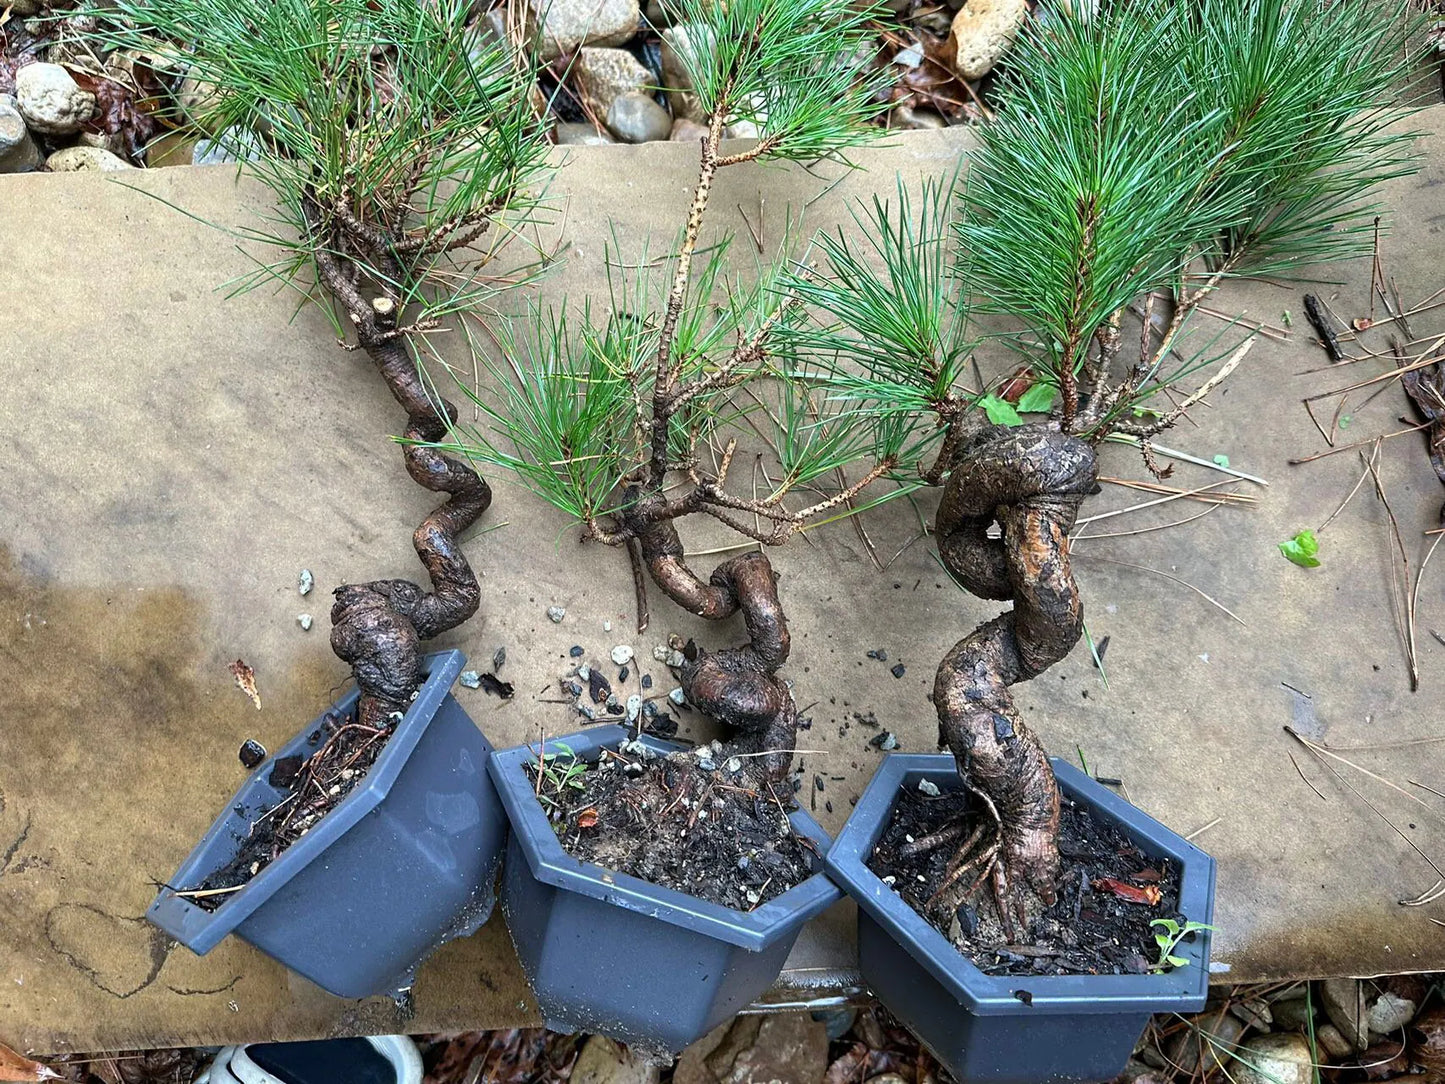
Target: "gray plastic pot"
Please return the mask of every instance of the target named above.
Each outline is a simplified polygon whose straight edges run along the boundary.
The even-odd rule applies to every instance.
[[[915,788],[925,778],[945,791],[961,786],[951,755],[894,754],[885,758],[826,857],[828,872],[859,905],[858,951],[864,979],[889,1011],[903,1021],[961,1083],[1015,1084],[1109,1080],[1120,1073],[1152,1013],[1202,1010],[1208,988],[1210,933],[1201,931],[1175,949],[1189,964],[1160,974],[1088,976],[987,976],[957,952],[951,943],[865,865],[887,825],[901,787]],[[1117,825],[1148,854],[1171,859],[1182,868],[1180,910],[1188,920],[1209,924],[1213,911],[1214,863],[1211,857],[1073,767],[1055,758],[1052,763],[1063,794]]]
[[[604,1034],[651,1058],[668,1059],[752,1002],[774,982],[804,923],[842,897],[821,871],[750,912],[737,911],[574,859],[564,851],[524,769],[537,760],[537,746],[523,746],[494,753],[489,767],[512,825],[501,889],[501,905],[514,944],[550,1029]],[[578,758],[595,763],[604,748],[614,748],[630,734],[622,726],[606,725],[546,742],[549,752],[565,743]],[[796,810],[790,817],[794,830],[826,851],[830,839],[807,814]],[[647,746],[664,753],[685,747],[645,736]]]
[[[231,861],[255,818],[287,794],[267,781],[276,758],[308,754],[318,747],[310,740],[327,718],[323,713],[254,771],[147,911],[147,919],[200,955],[206,953],[231,932],[333,994],[351,998],[404,991],[421,961],[442,943],[478,930],[493,910],[495,876],[505,839],[506,821],[485,767],[493,748],[449,692],[465,661],[459,650],[430,654],[424,661],[425,683],[361,784],[304,835],[211,913],[179,895]],[[330,714],[348,717],[359,696],[354,690],[331,706]]]

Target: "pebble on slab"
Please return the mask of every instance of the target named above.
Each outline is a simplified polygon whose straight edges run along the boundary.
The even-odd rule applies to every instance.
[[[474,689],[479,688],[481,683],[480,676],[476,670],[465,670],[460,674],[459,681],[465,687]]]
[[[634,656],[634,651],[632,647],[627,645],[617,645],[612,649],[611,654],[612,661],[619,666],[624,666],[632,660]]]
[[[267,757],[267,751],[263,745],[253,739],[247,739],[239,749],[239,758],[243,766],[248,770],[253,769]]]
[[[547,617],[554,623],[561,623],[565,617],[566,611],[564,607],[555,605],[549,607],[546,611]]]
[[[668,693],[668,697],[675,705],[682,706],[685,702],[686,697],[684,690],[680,687],[675,687]]]
[[[580,645],[573,645],[569,650],[569,655],[574,658],[578,658],[584,655],[584,648]]]
[[[901,679],[905,674],[906,670],[904,664],[899,663],[890,668],[890,671],[896,679]]]
[[[302,613],[297,616],[297,621],[303,631],[308,631],[312,628],[313,620],[312,616],[308,613]]]
[[[298,587],[299,593],[303,596],[309,594],[314,585],[314,576],[310,569],[302,569],[299,574],[298,581]]]

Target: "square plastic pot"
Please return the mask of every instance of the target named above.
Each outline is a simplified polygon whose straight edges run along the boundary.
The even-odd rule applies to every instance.
[[[1205,930],[1175,949],[1189,964],[1159,974],[1080,976],[987,976],[957,952],[951,943],[865,865],[889,822],[900,789],[927,779],[945,791],[961,786],[951,755],[895,754],[885,758],[826,857],[828,872],[859,905],[858,951],[864,980],[888,1009],[904,1022],[962,1084],[984,1081],[1003,1084],[1108,1080],[1120,1073],[1152,1013],[1200,1011],[1207,998],[1210,934]],[[1180,867],[1180,910],[1188,920],[1209,924],[1213,912],[1214,862],[1208,855],[1073,767],[1055,758],[1052,763],[1063,794],[1103,819],[1114,822],[1147,854],[1172,860]]]
[[[535,793],[524,767],[537,761],[537,746],[523,746],[495,753],[489,767],[512,825],[500,899],[515,948],[550,1029],[604,1034],[651,1058],[668,1059],[752,1002],[774,982],[803,925],[842,896],[821,871],[750,912],[738,911],[575,859],[565,852]],[[604,748],[614,748],[630,734],[623,726],[607,725],[548,741],[550,751],[563,742],[581,759],[595,763]],[[825,851],[831,840],[807,814],[796,810],[790,817],[794,829]],[[685,747],[645,736],[647,746],[663,754]]]
[[[311,739],[330,714],[348,717],[359,698],[354,689],[256,768],[146,913],[149,920],[198,954],[205,954],[231,932],[333,994],[351,998],[404,991],[421,961],[444,942],[473,932],[485,922],[495,903],[495,876],[505,840],[506,820],[485,767],[493,749],[449,691],[465,661],[454,649],[429,655],[424,661],[425,683],[363,781],[306,833],[211,913],[176,893],[200,885],[209,874],[230,862],[241,846],[254,819],[288,794],[268,782],[275,760],[292,755],[307,756],[318,747]]]

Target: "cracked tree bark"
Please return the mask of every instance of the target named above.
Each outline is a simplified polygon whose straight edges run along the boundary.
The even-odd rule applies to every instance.
[[[450,495],[415,530],[412,543],[429,576],[431,591],[407,579],[383,580],[337,587],[332,612],[331,645],[336,655],[351,666],[360,689],[359,720],[370,727],[389,726],[394,712],[403,712],[421,680],[421,643],[463,623],[479,609],[479,584],[459,544],[459,536],[485,512],[491,501],[491,488],[475,471],[433,448],[407,444],[402,455],[412,480],[429,490]],[[357,322],[359,342],[408,416],[407,441],[440,441],[457,414],[452,404],[426,389],[404,335],[397,332],[395,304],[383,297]]]
[[[689,640],[680,682],[688,700],[713,719],[732,729],[737,736],[728,745],[737,753],[749,755],[750,766],[771,782],[780,781],[790,769],[796,738],[797,710],[787,683],[775,675],[790,651],[790,637],[777,590],[777,576],[763,552],[746,553],[720,564],[705,583],[685,563],[682,542],[671,519],[656,518],[666,503],[660,493],[632,488],[628,494],[629,506],[621,516],[623,525],[638,542],[650,577],[676,604],[705,619],[720,620],[742,611],[749,639],[743,646],[708,652]]]
[[[993,867],[993,887],[1004,925],[1025,914],[1018,890],[1027,885],[1046,905],[1054,900],[1058,871],[1059,792],[1046,752],[1016,710],[1008,687],[1035,677],[1067,655],[1082,634],[1082,608],[1069,563],[1069,537],[1084,497],[1098,490],[1093,446],[1076,437],[1037,425],[1009,428],[990,425],[960,444],[955,453],[935,524],[942,561],[966,590],[984,599],[1013,600],[1013,609],[979,626],[945,655],[937,673],[934,695],[940,726],[940,743],[949,747],[965,780],[993,804],[999,819],[998,855]],[[1000,538],[987,537],[995,522],[1002,529]]]

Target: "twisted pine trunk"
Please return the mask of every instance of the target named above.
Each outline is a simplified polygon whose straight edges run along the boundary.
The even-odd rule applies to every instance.
[[[331,644],[335,653],[352,667],[360,690],[359,721],[374,728],[389,725],[389,715],[405,709],[421,678],[421,643],[463,623],[477,611],[480,599],[479,584],[461,550],[458,537],[479,518],[491,503],[491,489],[475,471],[431,448],[407,444],[403,454],[407,470],[416,483],[431,491],[449,494],[449,499],[427,516],[414,532],[413,545],[430,578],[430,592],[410,580],[383,580],[337,587],[332,612]],[[457,414],[451,402],[428,393],[403,336],[390,334],[395,328],[394,309],[379,302],[371,319],[359,324],[360,342],[408,416],[407,440],[440,441]]]
[[[1016,888],[1025,883],[1047,904],[1054,902],[1058,867],[1059,793],[1043,745],[1020,718],[1008,687],[1036,676],[1067,655],[1082,633],[1082,608],[1069,563],[1068,537],[1084,497],[1098,490],[1093,447],[1077,438],[1033,424],[1014,428],[987,426],[957,451],[935,522],[939,551],[944,564],[968,592],[983,598],[1014,601],[1013,609],[981,625],[946,655],[937,672],[934,695],[941,740],[954,754],[961,774],[994,804],[1000,821],[999,859],[993,884],[1002,911],[1006,897],[1018,912]],[[996,521],[1003,536],[991,540],[986,533]]]
[[[787,683],[775,675],[789,655],[790,637],[777,592],[777,577],[763,552],[747,553],[723,562],[705,583],[685,564],[683,546],[671,520],[656,517],[665,501],[660,494],[632,488],[628,494],[629,506],[622,519],[639,543],[649,576],[671,599],[690,612],[709,620],[722,620],[741,610],[750,642],[711,653],[689,641],[680,681],[690,703],[737,733],[730,747],[741,753],[758,754],[752,766],[770,781],[779,781],[788,773],[796,740],[797,710]]]

